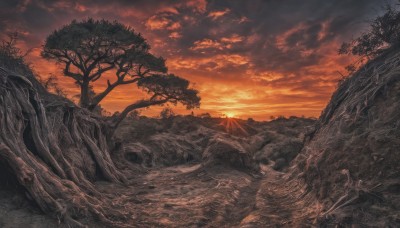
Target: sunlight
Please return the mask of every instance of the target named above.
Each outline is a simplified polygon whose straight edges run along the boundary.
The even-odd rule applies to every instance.
[[[225,114],[226,118],[222,119],[221,123],[219,124],[221,125],[225,128],[226,132],[231,133],[238,133],[246,135],[248,135],[248,133],[246,129],[239,123],[238,119],[236,119],[234,113],[227,113]]]
[[[230,112],[229,112],[224,115],[228,118],[234,118],[235,116],[235,114]]]

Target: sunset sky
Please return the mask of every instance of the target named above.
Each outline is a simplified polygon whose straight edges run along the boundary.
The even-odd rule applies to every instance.
[[[93,0],[68,1],[64,0],[0,0],[0,29],[2,36],[10,32],[19,31],[21,36],[18,45],[23,50],[32,49],[27,58],[38,74],[45,78],[51,73],[59,76],[59,82],[71,97],[78,93],[78,89],[69,78],[63,77],[59,66],[40,57],[41,46],[48,34],[75,19],[80,20],[90,17],[97,19],[117,20],[131,26],[145,37],[152,48],[152,53],[166,58],[169,72],[190,80],[199,91],[202,98],[201,108],[193,111],[197,114],[207,112],[215,116],[228,114],[243,118],[253,117],[258,120],[267,120],[273,115],[318,117],[328,101],[341,76],[339,72],[346,73],[343,67],[349,63],[350,58],[337,55],[337,50],[342,42],[358,35],[366,29],[367,22],[381,12],[385,1],[369,0],[189,0],[123,0],[117,1]],[[128,85],[115,90],[101,103],[109,112],[119,111],[127,105],[146,96],[133,85]],[[142,113],[152,116],[158,115],[160,108],[152,108]],[[104,80],[95,84],[95,90],[100,91],[106,87]],[[191,112],[179,107],[171,107],[178,113],[187,114]]]

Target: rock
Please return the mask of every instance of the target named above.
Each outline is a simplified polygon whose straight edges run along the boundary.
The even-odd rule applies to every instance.
[[[233,168],[237,169],[241,169],[258,170],[258,166],[253,159],[250,153],[245,150],[237,141],[230,140],[221,136],[217,136],[213,139],[212,139],[204,152],[202,157],[203,161],[203,165],[207,166],[214,165],[227,165]]]
[[[124,146],[122,151],[124,159],[132,163],[140,164],[146,167],[150,167],[154,166],[153,155],[148,147],[147,147],[140,143],[131,143]]]

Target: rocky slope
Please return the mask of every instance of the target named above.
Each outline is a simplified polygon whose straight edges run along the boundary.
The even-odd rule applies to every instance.
[[[393,49],[362,67],[358,72],[341,83],[319,120],[319,125],[313,137],[307,144],[296,161],[310,190],[315,194],[323,209],[320,219],[320,225],[327,225],[338,224],[348,226],[355,225],[363,227],[398,227],[400,223],[400,118],[400,53],[397,49]],[[299,172],[296,168],[293,172]]]

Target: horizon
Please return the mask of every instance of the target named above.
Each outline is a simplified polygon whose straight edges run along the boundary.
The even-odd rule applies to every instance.
[[[208,113],[215,117],[225,116],[245,119],[252,118],[259,121],[269,120],[271,116],[295,116],[318,117],[325,107],[343,74],[346,74],[344,67],[353,61],[352,57],[337,55],[340,44],[363,32],[368,25],[367,21],[380,13],[384,4],[372,0],[336,1],[326,1],[308,0],[299,5],[293,0],[280,3],[257,0],[251,1],[173,1],[116,1],[111,3],[103,1],[67,1],[61,0],[49,2],[34,1],[7,1],[0,3],[3,17],[0,22],[0,30],[3,35],[17,30],[20,34],[18,46],[22,51],[33,50],[25,57],[41,77],[45,78],[52,74],[56,75],[62,88],[66,90],[70,98],[79,92],[72,79],[63,76],[59,66],[40,57],[41,45],[50,33],[75,19],[79,21],[90,17],[96,19],[116,20],[139,31],[152,47],[151,52],[156,55],[165,57],[170,72],[189,80],[200,93],[202,100],[200,109],[193,110],[195,114]],[[128,85],[116,89],[100,104],[109,112],[121,111],[124,107],[146,95],[134,86]],[[151,117],[158,114],[165,106],[146,109],[140,113]],[[106,75],[94,85],[95,92],[105,88],[107,79],[111,75]],[[179,106],[170,106],[176,114],[188,115],[193,111]]]

